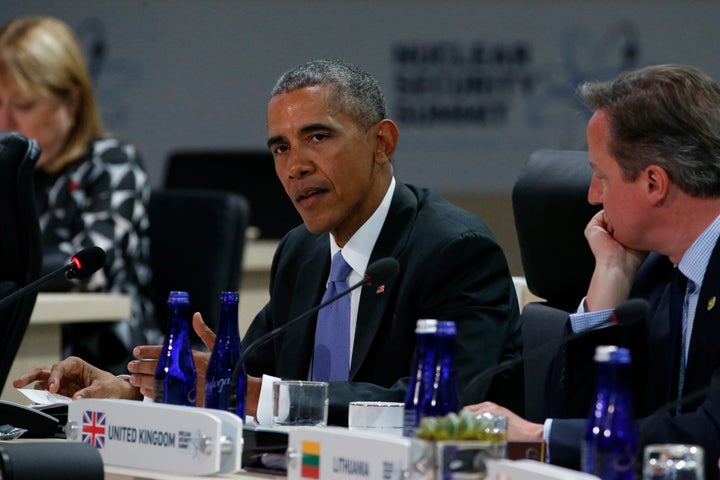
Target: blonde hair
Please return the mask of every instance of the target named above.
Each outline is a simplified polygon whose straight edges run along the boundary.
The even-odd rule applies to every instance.
[[[60,20],[49,17],[22,17],[11,21],[0,28],[0,72],[4,73],[10,81],[14,82],[23,95],[55,96],[69,101],[72,95],[76,95],[76,108],[74,121],[67,139],[58,156],[47,169],[51,173],[55,173],[81,157],[92,137],[103,134],[105,130],[96,105],[88,67],[76,36],[68,26]]]

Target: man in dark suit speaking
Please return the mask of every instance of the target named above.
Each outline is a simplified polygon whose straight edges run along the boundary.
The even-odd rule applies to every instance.
[[[329,378],[330,424],[346,424],[349,400],[404,400],[415,344],[415,326],[417,319],[432,318],[457,322],[456,363],[461,388],[482,370],[521,354],[521,338],[517,299],[504,254],[482,221],[423,188],[403,184],[394,178],[391,160],[399,139],[398,127],[387,116],[384,98],[376,81],[367,73],[345,62],[320,60],[304,64],[283,74],[272,91],[267,114],[268,142],[279,178],[305,223],[288,233],[278,246],[271,269],[270,301],[253,321],[243,341],[245,348],[264,333],[280,326],[321,302],[328,280],[332,259],[341,255],[349,269],[341,276],[351,285],[360,280],[367,266],[381,257],[394,257],[400,264],[400,274],[386,283],[356,290],[350,296],[348,330],[328,334],[335,344],[347,342],[342,364],[318,353],[321,324],[314,316],[288,330],[247,357],[248,387],[248,414],[255,414],[263,374],[300,379],[315,378],[318,367],[341,368]],[[522,409],[522,368],[517,368],[484,383],[472,392],[464,392],[464,399],[506,401]],[[148,395],[152,386],[153,362],[131,362],[131,382]],[[159,347],[137,347],[136,357],[157,358]],[[212,346],[212,334],[203,333],[207,345]]]
[[[612,81],[582,85],[580,93],[594,113],[587,127],[588,148],[593,175],[588,194],[589,203],[604,205],[587,226],[585,234],[597,262],[586,297],[578,313],[571,315],[568,324],[574,333],[593,328],[608,317],[610,310],[630,297],[647,298],[651,306],[645,321],[625,327],[602,328],[566,345],[555,360],[558,371],[549,403],[562,406],[557,416],[587,416],[595,388],[592,356],[596,345],[613,344],[631,348],[635,412],[640,418],[640,452],[647,443],[684,443],[701,445],[705,450],[706,479],[717,479],[720,450],[720,305],[716,305],[720,289],[720,86],[700,70],[678,65],[660,65],[622,74]],[[549,442],[550,462],[578,468],[585,420],[556,418],[541,425],[529,423],[495,405],[488,403],[470,407],[474,410],[509,413],[511,439],[539,439],[544,435]],[[672,278],[677,278],[677,289],[671,288]]]

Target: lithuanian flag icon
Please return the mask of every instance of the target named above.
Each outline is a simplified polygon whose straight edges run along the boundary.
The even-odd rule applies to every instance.
[[[301,474],[301,478],[320,479],[320,442],[304,441],[303,440],[301,449],[302,453]]]

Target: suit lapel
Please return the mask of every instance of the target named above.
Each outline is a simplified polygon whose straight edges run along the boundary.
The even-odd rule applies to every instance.
[[[402,270],[395,278],[381,285],[371,285],[363,287],[359,305],[349,380],[352,380],[360,368],[369,351],[382,320],[385,315],[397,284],[402,275]],[[418,208],[416,196],[403,184],[398,181],[388,214],[372,252],[369,263],[387,257],[399,258],[407,243]]]

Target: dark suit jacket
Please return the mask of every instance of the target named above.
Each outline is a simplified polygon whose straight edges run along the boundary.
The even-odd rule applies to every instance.
[[[595,390],[592,355],[596,345],[611,344],[630,347],[633,365],[635,414],[639,418],[640,454],[645,445],[653,443],[685,443],[701,445],[705,450],[706,480],[718,478],[717,462],[720,455],[720,302],[716,305],[720,291],[720,241],[713,251],[700,292],[689,349],[680,414],[676,415],[677,389],[676,355],[679,355],[677,334],[672,331],[669,316],[669,282],[673,266],[667,258],[654,254],[650,255],[639,271],[630,296],[645,298],[650,302],[650,309],[644,322],[624,328],[614,327],[598,331],[569,344],[555,360],[559,373],[554,382],[557,388],[549,399],[560,411],[555,414],[568,417],[584,417],[588,414],[591,400]],[[550,454],[552,463],[572,467],[579,467],[580,455],[579,445],[584,433],[585,420],[554,419],[550,436]]]
[[[415,327],[417,319],[430,318],[455,321],[457,326],[456,362],[460,386],[467,384],[473,375],[497,363],[521,355],[521,333],[516,296],[504,254],[484,224],[474,216],[426,190],[397,182],[386,220],[372,252],[370,262],[389,256],[396,258],[401,266],[399,276],[386,283],[383,293],[377,293],[377,285],[363,287],[358,314],[349,382],[331,382],[329,391],[330,403],[329,423],[347,425],[347,403],[356,400],[404,401],[415,345]],[[311,234],[302,224],[287,234],[279,244],[272,264],[269,302],[252,322],[243,341],[244,348],[263,334],[285,323],[320,303],[330,266],[329,234]],[[257,350],[246,361],[247,372],[252,375],[270,374],[285,378],[306,379],[310,368],[316,319],[313,315]],[[489,398],[522,407],[522,369],[518,368],[485,382],[472,392],[466,392],[466,398],[473,403]]]

